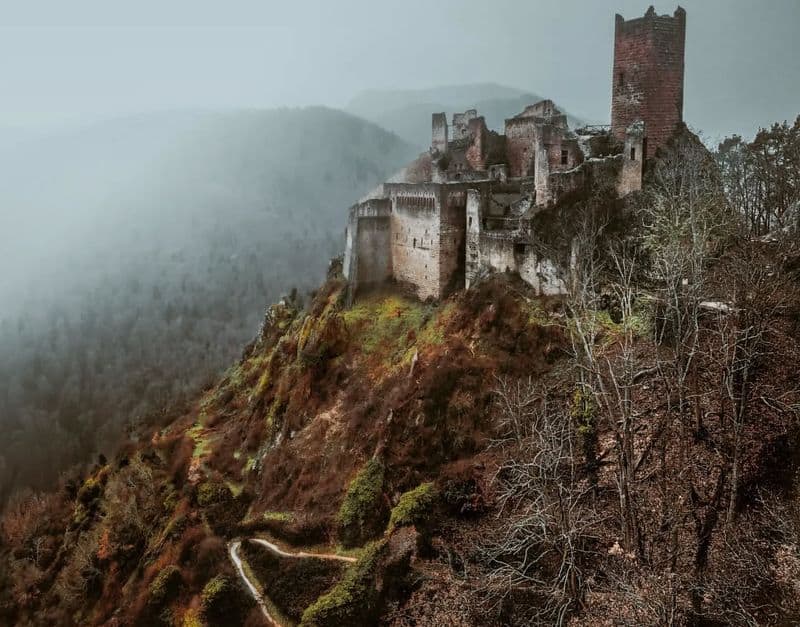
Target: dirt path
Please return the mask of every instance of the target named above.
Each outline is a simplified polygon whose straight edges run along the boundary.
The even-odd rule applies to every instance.
[[[260,608],[266,620],[269,627],[285,627],[272,616],[261,592],[256,582],[251,581],[246,572],[240,554],[242,540],[236,540],[229,543],[229,556],[241,579]],[[327,553],[327,554],[312,553],[301,551],[292,553],[284,550],[272,542],[259,538],[250,538],[251,541],[263,546],[275,554],[281,557],[299,559],[321,559],[341,561],[350,563],[357,562],[356,558]]]

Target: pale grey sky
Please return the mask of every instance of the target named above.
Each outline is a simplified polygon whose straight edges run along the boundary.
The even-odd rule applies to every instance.
[[[0,127],[29,125],[172,108],[263,107],[318,104],[342,107],[358,91],[369,88],[411,88],[489,81],[529,90],[553,98],[574,114],[601,121],[608,120],[614,12],[630,18],[644,14],[649,2],[632,0],[409,0],[387,2],[376,0],[311,0],[284,2],[265,0],[137,0],[133,2],[102,0],[0,0]],[[796,116],[800,111],[800,0],[683,0],[688,14],[685,117],[689,124],[713,136],[737,131],[750,135],[758,125]],[[677,3],[660,1],[655,4],[658,13],[673,13]]]

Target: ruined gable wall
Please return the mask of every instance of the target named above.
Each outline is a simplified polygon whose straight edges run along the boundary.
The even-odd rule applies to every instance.
[[[626,21],[620,15],[616,16],[612,89],[612,132],[619,141],[624,141],[627,128],[635,121],[642,120],[646,125],[647,144],[646,149],[647,157],[653,156],[657,148],[664,145],[683,119],[684,59],[686,14],[680,6],[673,16],[657,16],[652,6],[644,17]]]
[[[486,160],[489,140],[488,137],[488,130],[483,116],[470,120],[469,125],[469,135],[471,139],[471,143],[466,152],[465,157],[470,167],[474,170],[481,171],[486,169]]]
[[[419,299],[440,298],[439,268],[440,196],[437,185],[422,185],[389,185],[392,202],[390,246],[394,279],[400,283],[413,286]]]
[[[443,154],[447,151],[449,138],[448,137],[448,127],[446,113],[434,113],[432,116],[432,136],[431,151],[435,154]]]

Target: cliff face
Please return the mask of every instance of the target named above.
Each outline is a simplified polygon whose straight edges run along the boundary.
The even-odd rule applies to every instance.
[[[364,295],[348,308],[339,268],[333,265],[328,278],[305,307],[289,299],[270,307],[259,335],[219,383],[171,417],[139,434],[112,460],[102,459],[83,476],[66,478],[58,492],[17,500],[3,516],[0,579],[0,621],[8,624],[187,625],[298,623],[305,625],[524,624],[565,613],[579,624],[599,624],[608,619],[655,625],[666,603],[688,623],[703,615],[723,616],[731,593],[737,593],[745,610],[763,622],[797,615],[792,593],[800,567],[794,486],[797,451],[792,355],[798,355],[796,309],[783,309],[768,331],[777,349],[761,358],[751,381],[752,412],[738,431],[730,431],[731,410],[716,384],[725,381],[717,332],[703,336],[711,349],[698,358],[690,403],[681,410],[671,378],[661,376],[646,301],[620,323],[617,304],[589,315],[597,356],[611,367],[635,357],[628,396],[635,411],[631,497],[635,505],[636,542],[629,545],[620,530],[618,422],[586,392],[586,364],[576,360],[576,308],[562,300],[535,297],[525,283],[512,275],[497,274],[438,304],[422,304],[390,290]],[[737,519],[725,524],[733,437],[739,441]],[[730,578],[736,564],[754,564],[737,583]],[[722,329],[713,315],[701,323],[709,330]],[[701,584],[708,599],[692,596]]]

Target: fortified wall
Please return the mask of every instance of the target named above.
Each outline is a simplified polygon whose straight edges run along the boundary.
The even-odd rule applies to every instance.
[[[536,102],[505,122],[502,134],[490,129],[475,109],[454,113],[450,125],[445,113],[432,113],[431,148],[390,182],[385,183],[368,198],[350,208],[346,236],[344,270],[351,294],[391,281],[422,299],[438,299],[468,286],[486,272],[515,271],[541,294],[558,294],[568,290],[570,261],[551,259],[537,243],[541,239],[534,227],[538,213],[563,204],[601,184],[613,188],[621,198],[641,189],[646,163],[682,124],[684,38],[686,13],[679,7],[672,16],[658,16],[651,6],[644,17],[626,21],[617,14],[614,48],[611,126],[570,130],[566,116],[551,99]]]

